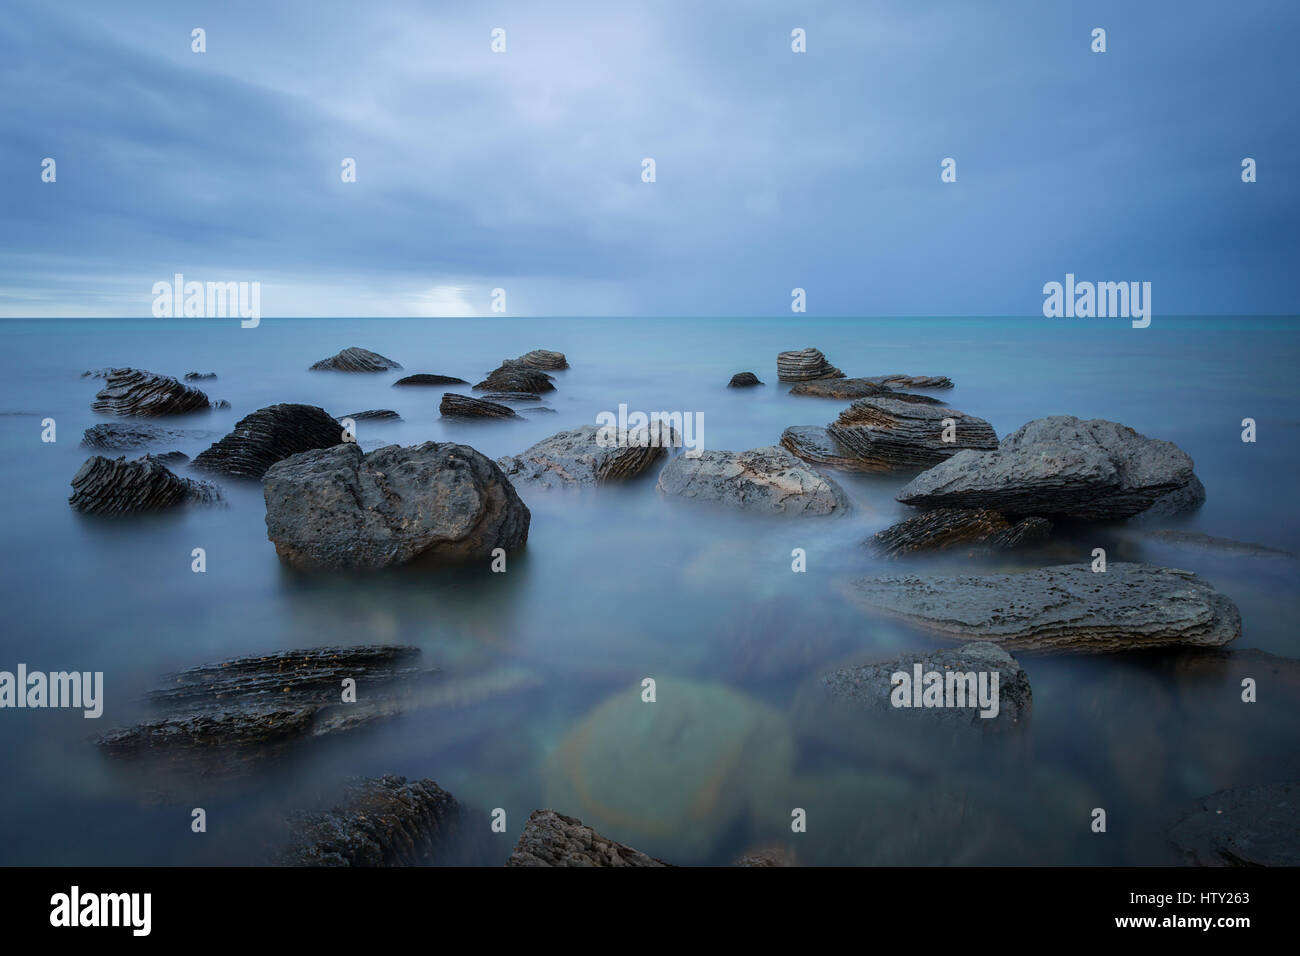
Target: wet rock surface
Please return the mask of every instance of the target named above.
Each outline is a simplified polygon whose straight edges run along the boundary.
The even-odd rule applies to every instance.
[[[872,397],[881,397],[922,404],[941,404],[940,400],[929,396],[901,392],[871,379],[863,378],[840,378],[802,382],[791,388],[789,394],[793,395],[839,399],[844,400]]]
[[[901,388],[945,389],[954,387],[951,379],[945,376],[916,376],[901,374],[892,374],[869,377],[866,381],[896,389]]]
[[[202,434],[142,423],[121,423],[115,422],[95,425],[85,430],[81,443],[84,447],[109,450],[128,450],[178,442]]]
[[[445,417],[459,419],[498,419],[519,418],[518,414],[512,409],[505,405],[483,399],[446,392],[442,397],[439,408],[440,414]]]
[[[73,492],[69,499],[70,507],[81,513],[103,515],[123,515],[164,510],[188,503],[201,504],[218,504],[223,499],[216,485],[176,476],[159,457],[147,455],[131,462],[124,457],[113,459],[94,455],[83,464],[71,481]]]
[[[504,456],[496,462],[512,482],[522,481],[552,488],[586,486],[630,479],[642,474],[667,455],[669,445],[680,444],[679,436],[669,428],[656,426],[629,431],[626,445],[602,446],[599,441],[600,429],[592,424],[554,434],[516,456]]]
[[[393,383],[394,387],[399,386],[426,386],[449,385],[469,385],[467,381],[460,378],[437,374],[419,373],[404,377]]]
[[[875,470],[886,470],[928,467],[949,458],[963,449],[993,449],[998,447],[997,436],[987,421],[941,405],[932,405],[886,397],[855,400],[827,429],[831,437],[860,461],[860,467]],[[945,421],[952,421],[951,441],[943,441],[947,429]]]
[[[408,447],[389,445],[364,455],[354,442],[302,453],[275,464],[267,473],[263,482],[268,536],[282,561],[298,568],[383,568],[425,556],[451,561],[487,560],[497,546],[511,551],[526,543],[531,514],[498,466],[473,448],[461,444],[428,442]]]
[[[200,390],[183,384],[174,378],[131,368],[115,368],[104,372],[105,385],[97,394],[92,406],[95,411],[122,416],[154,417],[184,414],[208,409],[213,406],[208,397]]]
[[[1168,836],[1187,864],[1201,866],[1300,866],[1300,783],[1284,782],[1219,791],[1201,799],[1170,828]]]
[[[506,866],[511,867],[664,867],[670,865],[634,849],[604,837],[577,819],[546,809],[532,812]]]
[[[473,386],[473,390],[483,390],[495,392],[523,392],[539,394],[555,390],[552,376],[541,370],[526,365],[503,365],[488,373],[484,380]]]
[[[734,507],[765,513],[810,516],[844,513],[849,509],[849,499],[834,480],[811,469],[787,450],[776,445],[739,452],[707,450],[694,459],[683,455],[671,460],[660,474],[657,487],[662,494],[719,502]]]
[[[570,367],[566,357],[563,352],[541,349],[535,349],[514,359],[503,361],[502,368],[521,367],[547,371],[564,370]]]
[[[736,388],[739,387],[749,387],[758,386],[763,384],[753,372],[741,372],[735,374],[728,383],[728,387]]]
[[[782,382],[802,382],[811,380],[844,377],[844,373],[829,363],[821,351],[812,347],[799,350],[782,352],[777,355],[778,380]]]
[[[524,403],[540,402],[541,398],[538,394],[523,392],[491,392],[481,396],[482,400],[501,403],[505,402]]]
[[[379,372],[391,370],[399,370],[403,367],[398,363],[373,351],[358,347],[350,347],[342,350],[334,355],[310,365],[310,370],[328,370],[350,372]]]
[[[319,407],[300,404],[278,404],[259,409],[240,420],[231,432],[194,458],[194,468],[237,478],[260,479],[273,464],[290,456],[304,451],[332,446],[342,441],[342,430],[336,420]]]
[[[839,444],[831,435],[827,428],[820,426],[792,426],[785,429],[780,440],[781,446],[805,461],[815,464],[850,470],[872,470],[849,449]]]
[[[985,509],[935,509],[906,519],[872,536],[866,544],[878,554],[892,557],[910,553],[966,548],[978,551],[1004,550],[1045,542],[1050,536],[1052,525],[1043,518],[1030,517],[1013,524],[996,512]]]

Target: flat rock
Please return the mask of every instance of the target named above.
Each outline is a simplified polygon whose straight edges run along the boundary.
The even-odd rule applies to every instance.
[[[263,480],[268,535],[283,563],[304,568],[371,569],[401,564],[425,555],[451,561],[488,560],[496,547],[512,551],[526,543],[531,514],[498,466],[473,448],[461,444],[428,442],[410,447],[391,445],[363,454],[354,442],[298,454],[273,465]]]
[[[815,348],[810,347],[801,350],[781,352],[777,357],[778,380],[784,382],[800,382],[820,379],[844,377],[844,373],[828,363],[822,352]]]
[[[404,377],[393,383],[394,387],[399,386],[426,386],[449,385],[469,385],[467,381],[460,378],[437,374],[419,373]]]
[[[1237,556],[1294,559],[1296,554],[1285,550],[1248,542],[1242,542],[1201,533],[1167,529],[1140,532],[1142,537],[1150,538],[1162,543],[1180,547]]]
[[[518,455],[499,458],[497,464],[512,482],[526,482],[552,488],[586,486],[626,480],[640,475],[665,456],[678,437],[672,428],[656,426],[630,431],[626,444],[603,447],[598,440],[600,429],[592,424],[561,432],[544,439]]]
[[[739,452],[708,450],[693,459],[684,455],[672,459],[659,475],[657,490],[665,494],[720,502],[734,507],[766,513],[809,516],[843,513],[849,509],[848,497],[834,480],[811,469],[783,447],[770,446]]]
[[[128,450],[178,442],[195,436],[200,433],[166,428],[146,423],[122,423],[115,422],[99,424],[86,429],[81,443],[84,447],[109,450]]]
[[[882,576],[863,579],[853,585],[851,595],[865,607],[900,619],[919,628],[949,639],[990,641],[1012,650],[1075,652],[1105,652],[1177,645],[1212,647],[1228,644],[1241,634],[1241,615],[1234,603],[1192,572],[1141,564],[1110,563],[1105,572],[1093,573],[1089,564],[1054,566],[1020,573],[971,576]]]
[[[105,385],[97,394],[92,406],[95,411],[123,416],[155,417],[182,414],[209,409],[213,405],[202,391],[183,384],[174,378],[132,368],[115,368],[104,373]]]
[[[195,371],[187,372],[183,377],[184,381],[214,380],[218,377],[215,372],[202,373]]]
[[[604,837],[577,819],[563,815],[549,809],[535,810],[530,816],[520,837],[506,864],[510,867],[664,867],[670,865],[634,849]]]
[[[561,352],[541,349],[535,349],[516,358],[503,361],[502,367],[523,367],[546,371],[562,370],[570,368],[565,355]]]
[[[473,386],[473,390],[485,390],[495,392],[515,392],[542,393],[554,390],[553,377],[541,370],[523,365],[503,365],[488,373],[484,380]]]
[[[839,444],[831,435],[827,428],[820,426],[792,426],[785,429],[780,440],[781,446],[805,461],[816,464],[849,470],[872,470],[850,450]]]
[[[728,387],[748,387],[759,386],[763,384],[753,372],[739,372],[734,375],[728,383]]]
[[[868,377],[866,381],[892,388],[918,388],[945,389],[954,387],[951,379],[945,376],[914,376],[902,374],[893,374],[878,376]]]
[[[1088,520],[1115,520],[1135,516],[1176,490],[1186,495],[1195,478],[1192,459],[1172,443],[1150,439],[1121,424],[1098,419],[1083,421],[1068,415],[1031,421],[1007,437],[992,451],[963,451],[914,478],[896,497],[901,502],[922,507],[988,508],[1009,516],[1034,515]]]
[[[897,391],[872,379],[862,378],[842,378],[801,382],[790,389],[789,394],[794,395],[829,398],[845,400],[872,397],[883,397],[922,404],[941,404],[939,400],[932,397]]]
[[[370,350],[357,347],[350,347],[342,350],[333,356],[321,360],[310,366],[310,370],[330,370],[350,372],[379,372],[391,370],[399,370],[403,367],[396,362]]]
[[[1033,517],[1023,519],[1013,525],[999,513],[984,509],[956,509],[946,508],[924,512],[906,519],[872,536],[866,544],[878,554],[893,557],[908,553],[940,551],[956,548],[970,548],[983,551],[1004,550],[1045,541],[1050,535],[1052,524],[1044,519]]]
[[[1252,786],[1220,791],[1203,798],[1170,828],[1168,836],[1187,864],[1202,866],[1300,866],[1300,784],[1287,782]]]
[[[356,412],[340,417],[340,421],[344,418],[349,418],[355,421],[371,420],[376,421],[402,421],[401,417],[398,412],[388,409],[374,409]]]
[[[164,510],[188,503],[213,504],[222,502],[222,496],[215,485],[177,476],[158,458],[147,455],[133,461],[94,456],[86,460],[71,481],[73,492],[68,502],[74,510],[88,514],[121,515]]]
[[[273,464],[290,456],[308,450],[328,447],[342,441],[342,431],[335,419],[318,406],[285,403],[266,407],[249,414],[239,421],[231,432],[194,458],[193,468],[238,478],[261,479]]]
[[[512,409],[502,404],[478,398],[451,393],[444,393],[439,408],[441,415],[448,418],[467,419],[498,418],[519,418],[518,414]]]
[[[829,435],[861,461],[860,467],[872,470],[886,470],[928,467],[949,458],[964,449],[994,449],[998,447],[996,434],[988,422],[942,405],[932,405],[888,397],[857,399],[828,428]],[[944,441],[945,421],[954,422],[953,441]]]

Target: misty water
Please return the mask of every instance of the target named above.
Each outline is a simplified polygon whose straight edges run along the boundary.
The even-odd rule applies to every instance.
[[[173,448],[193,457],[251,411],[280,401],[317,404],[336,416],[371,408],[396,409],[402,422],[358,422],[361,448],[456,440],[495,458],[619,408],[703,414],[703,447],[738,450],[775,444],[787,425],[830,423],[849,402],[793,396],[775,378],[776,353],[815,345],[850,376],[900,373],[951,376],[957,387],[930,395],[990,422],[1001,437],[1031,419],[1058,413],[1115,420],[1188,451],[1208,492],[1201,511],[1163,525],[1300,552],[1294,492],[1300,457],[1300,324],[1294,319],[1162,319],[1143,331],[1122,320],[972,319],[269,319],[246,331],[234,320],[11,320],[0,323],[4,626],[0,635],[0,669],[104,671],[106,703],[98,721],[73,710],[0,710],[0,861],[9,864],[242,864],[266,861],[281,842],[287,812],[336,803],[346,778],[389,773],[432,778],[472,809],[505,809],[508,832],[491,836],[481,862],[504,863],[530,811],[548,806],[672,863],[723,864],[756,847],[783,846],[807,864],[953,863],[1130,864],[1176,862],[1162,830],[1193,799],[1219,789],[1297,777],[1298,689],[1261,674],[1259,703],[1242,704],[1238,680],[1222,668],[1189,666],[1186,653],[1056,657],[1018,653],[1034,690],[1029,725],[951,753],[861,726],[826,726],[801,703],[826,670],[942,646],[932,637],[865,612],[844,595],[847,582],[874,573],[1003,570],[1090,560],[1091,551],[1196,571],[1237,602],[1244,624],[1236,647],[1296,658],[1296,562],[1154,543],[1118,526],[1067,532],[1037,552],[885,562],[862,542],[908,513],[893,497],[910,476],[834,473],[854,505],[849,516],[784,520],[657,494],[654,475],[580,494],[516,488],[533,514],[527,546],[500,575],[483,568],[402,569],[379,574],[302,574],[283,569],[266,534],[261,485],[219,479],[229,506],[114,519],[83,517],[68,508],[69,481],[91,452],[80,446],[82,430],[107,419],[89,408],[102,383],[82,371],[125,365],[170,375],[216,372],[196,386],[232,407],[157,423],[198,432]],[[151,715],[141,697],[172,671],[207,662],[301,647],[410,643],[441,673],[437,699],[392,721],[300,746],[245,778],[185,780],[181,798],[164,795],[148,767],[102,755],[93,737]],[[425,371],[477,381],[502,360],[538,347],[563,351],[571,364],[543,400],[556,414],[530,412],[520,421],[453,423],[438,418],[442,388],[392,388],[398,376]],[[354,344],[397,359],[404,371],[371,375],[307,371],[313,362]],[[730,376],[749,369],[765,382],[759,389],[726,389]],[[191,808],[207,810],[208,833],[191,833]],[[643,678],[656,679],[658,702],[640,704]],[[1094,807],[1107,809],[1107,833],[1090,832]],[[794,807],[807,810],[807,833],[790,832]],[[1259,440],[1242,443],[1241,421],[1255,418]],[[56,419],[57,442],[42,443],[42,419]],[[191,571],[193,548],[206,549],[207,572]],[[794,548],[807,551],[807,572],[791,572]]]

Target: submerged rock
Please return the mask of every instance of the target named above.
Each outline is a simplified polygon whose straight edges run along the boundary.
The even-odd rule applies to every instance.
[[[1142,537],[1150,538],[1165,544],[1193,549],[1220,553],[1226,555],[1290,559],[1296,557],[1294,553],[1285,550],[1257,544],[1212,536],[1203,533],[1164,529],[1140,533]]]
[[[439,408],[441,416],[462,419],[485,418],[519,418],[518,414],[507,406],[482,399],[451,393],[444,393]]]
[[[850,450],[861,463],[860,467],[872,470],[887,470],[926,467],[949,458],[963,449],[992,449],[998,447],[996,434],[987,421],[941,405],[932,405],[888,397],[859,399],[841,413],[836,421],[828,427],[828,432],[841,446]],[[951,432],[945,422],[952,422]],[[945,442],[945,435],[954,439]]]
[[[150,417],[174,415],[209,409],[213,405],[202,391],[183,384],[174,378],[131,368],[114,368],[104,374],[105,383],[91,406],[96,411],[116,415]]]
[[[350,347],[342,350],[333,356],[319,361],[310,366],[310,370],[333,370],[349,372],[378,372],[392,370],[399,370],[403,367],[398,363],[379,354],[360,347]]]
[[[1187,864],[1202,866],[1300,866],[1300,784],[1288,782],[1223,790],[1205,797],[1170,828],[1168,836]]]
[[[925,512],[906,519],[872,536],[867,545],[878,553],[890,557],[913,552],[946,550],[951,548],[970,547],[985,550],[1004,550],[1045,541],[1050,535],[1052,524],[1041,518],[1026,518],[1013,525],[998,513],[985,509],[956,509],[946,508]]]
[[[746,387],[759,386],[763,384],[753,372],[739,372],[734,375],[728,383],[728,387]]]
[[[542,401],[540,396],[534,393],[520,392],[491,392],[480,397],[485,401],[504,402],[529,403]]]
[[[828,429],[821,426],[792,426],[785,429],[780,440],[781,446],[805,461],[826,466],[850,470],[872,470],[850,450],[839,444],[831,435]]]
[[[405,563],[423,555],[457,561],[488,560],[494,548],[515,549],[526,543],[531,514],[498,466],[473,448],[461,444],[428,442],[412,447],[389,445],[364,455],[354,442],[302,453],[277,463],[267,472],[263,484],[268,534],[282,562],[301,568],[380,568]]]
[[[668,447],[680,445],[680,438],[670,427],[655,425],[629,432],[626,445],[602,447],[597,440],[601,430],[595,425],[588,425],[555,434],[537,443],[517,456],[504,456],[496,462],[511,481],[525,481],[551,488],[587,486],[630,479],[643,473],[667,454]]]
[[[789,394],[793,395],[843,399],[854,399],[870,397],[883,397],[921,404],[941,404],[939,400],[930,396],[918,395],[897,391],[874,380],[865,378],[843,378],[802,382],[791,388]]]
[[[81,443],[84,447],[113,450],[127,450],[182,441],[201,433],[165,428],[151,424],[137,423],[103,423],[85,429]]]
[[[542,393],[555,390],[552,376],[535,368],[521,365],[503,365],[488,373],[484,380],[473,386],[473,390],[484,390],[496,392],[515,392]]]
[[[534,811],[530,816],[520,837],[506,864],[510,867],[663,867],[671,865],[604,837],[577,819],[560,814],[548,809]]]
[[[562,352],[540,349],[536,349],[522,355],[515,359],[503,361],[502,367],[506,368],[519,366],[546,371],[561,370],[570,368],[566,357]]]
[[[455,377],[436,374],[420,373],[404,377],[393,383],[394,387],[399,386],[426,386],[449,385],[469,385],[466,380]]]
[[[222,502],[221,493],[215,485],[177,476],[157,457],[147,455],[133,461],[94,456],[86,460],[71,481],[73,492],[68,502],[74,510],[89,514],[120,515],[162,510],[188,503],[213,504]]]
[[[185,381],[214,380],[218,377],[215,372],[200,373],[196,371],[192,371],[185,374],[183,377]]]
[[[854,584],[852,594],[863,605],[949,639],[990,641],[1009,649],[1069,652],[1105,652],[1176,645],[1217,646],[1228,644],[1241,634],[1241,615],[1234,603],[1192,572],[1141,564],[1111,563],[1105,572],[1095,573],[1088,564],[1054,566],[1020,573],[973,576],[884,576],[862,579]]]
[[[355,421],[371,420],[374,421],[402,421],[401,416],[396,411],[388,409],[375,409],[356,412],[340,417],[340,421],[344,418],[349,418]]]
[[[748,851],[731,864],[736,867],[757,868],[785,868],[798,866],[797,858],[793,852],[781,847],[771,847]]]
[[[823,515],[846,512],[849,508],[848,497],[834,480],[809,468],[786,449],[775,445],[741,452],[705,451],[695,458],[680,456],[670,461],[659,475],[657,489],[664,494],[715,501],[747,510],[793,515]]]
[[[1088,520],[1124,519],[1138,514],[1176,490],[1186,495],[1195,482],[1192,459],[1172,443],[1150,439],[1121,424],[1097,419],[1085,421],[1066,415],[1031,421],[1007,437],[992,451],[965,451],[917,476],[896,496],[901,502],[922,507],[988,508],[1010,516],[1037,515]]]
[[[273,464],[290,456],[308,450],[329,447],[342,441],[342,431],[335,419],[317,406],[285,403],[266,407],[249,414],[239,421],[231,432],[197,456],[192,464],[195,468],[238,478],[260,479]]]
[[[799,382],[830,378],[841,378],[845,376],[841,370],[830,365],[821,351],[815,348],[810,347],[801,350],[781,352],[777,357],[778,380],[784,382]]]
[[[868,377],[866,381],[892,388],[918,388],[945,389],[954,387],[951,379],[945,376],[912,376],[901,374]]]

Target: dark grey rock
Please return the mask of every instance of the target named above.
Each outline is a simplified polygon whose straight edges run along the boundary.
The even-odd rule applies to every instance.
[[[440,413],[443,417],[462,419],[489,419],[518,418],[517,412],[507,406],[482,399],[451,393],[444,393],[440,405]]]
[[[331,446],[343,440],[342,430],[336,420],[317,406],[286,403],[265,407],[246,416],[238,422],[231,432],[194,458],[194,468],[239,478],[260,479],[274,463],[303,451]]]
[[[883,397],[921,404],[941,404],[939,400],[932,397],[896,391],[871,379],[863,378],[842,378],[801,382],[790,389],[790,395],[818,397],[846,400],[871,397]]]
[[[1220,791],[1203,798],[1170,828],[1168,836],[1187,864],[1202,866],[1300,867],[1300,784],[1285,782]]]
[[[967,548],[977,551],[1003,550],[1042,542],[1050,536],[1051,524],[1042,518],[1027,518],[1013,525],[998,513],[984,509],[934,509],[908,518],[872,536],[867,545],[879,554],[893,557],[908,553],[940,551],[956,548]]]
[[[546,371],[562,370],[570,368],[566,357],[562,352],[540,349],[535,349],[514,359],[504,361],[501,367],[523,367]]]
[[[128,450],[178,442],[203,434],[198,432],[189,432],[143,423],[119,423],[115,422],[95,425],[85,430],[81,443],[84,447],[109,450]]]
[[[759,386],[763,384],[753,372],[739,372],[734,375],[729,382],[728,387],[748,387]]]
[[[84,513],[102,515],[121,515],[163,510],[189,503],[216,504],[222,502],[222,495],[215,485],[177,476],[158,458],[147,455],[133,461],[94,456],[86,460],[71,481],[73,492],[68,502],[74,510]]]
[[[175,415],[210,409],[212,403],[202,391],[183,384],[174,378],[132,368],[115,368],[104,373],[105,383],[92,404],[94,410],[112,415],[151,417]]]
[[[185,381],[214,380],[218,377],[215,372],[202,373],[195,371],[185,373],[183,377]]]
[[[953,387],[953,382],[947,376],[913,376],[902,374],[887,375],[868,377],[866,381],[892,388],[916,388],[945,389]]]
[[[1141,537],[1149,538],[1162,543],[1185,548],[1236,556],[1292,559],[1296,557],[1294,553],[1285,550],[1252,543],[1211,536],[1203,533],[1164,529],[1138,532]]]
[[[928,467],[949,458],[964,449],[993,449],[998,447],[996,434],[987,421],[941,405],[932,405],[885,397],[855,400],[828,428],[829,435],[860,460],[862,469],[889,470]],[[943,441],[947,420],[954,422],[953,441]]]
[[[694,458],[683,455],[672,459],[659,475],[657,489],[664,494],[719,502],[742,509],[775,514],[810,516],[845,513],[849,508],[848,498],[835,481],[809,468],[783,447],[771,446],[739,452],[706,450]]]
[[[506,866],[511,867],[662,867],[671,865],[604,837],[577,819],[545,809],[532,812]]]
[[[310,370],[330,370],[350,372],[378,372],[392,370],[399,370],[403,367],[398,363],[379,354],[360,347],[349,347],[328,358],[319,361],[310,366]]]
[[[821,351],[815,348],[810,347],[801,350],[778,353],[777,362],[778,380],[784,382],[799,382],[830,378],[841,378],[845,376],[841,370],[830,365]]]
[[[343,418],[349,418],[355,421],[371,420],[372,421],[402,421],[401,416],[396,411],[388,409],[375,409],[363,411],[355,412],[349,415],[341,416],[339,420]]]
[[[495,392],[511,392],[544,393],[554,390],[553,377],[543,371],[525,365],[503,365],[488,373],[484,380],[473,386],[473,390],[483,390]]]
[[[518,392],[493,392],[481,396],[483,400],[497,402],[531,403],[541,401],[540,396],[534,393]]]
[[[449,385],[469,385],[465,379],[437,374],[420,373],[404,377],[394,382],[394,386],[426,386]]]
[[[552,488],[586,486],[630,479],[643,473],[667,454],[667,449],[680,444],[680,437],[670,428],[656,424],[651,427],[631,431],[625,446],[612,445],[604,447],[599,443],[600,429],[592,424],[561,432],[544,439],[518,455],[501,457],[497,463],[512,482],[526,482]]]
[[[849,470],[872,470],[851,451],[838,443],[830,434],[828,429],[821,426],[792,426],[784,430],[780,442],[781,446],[805,461],[815,464]]]

